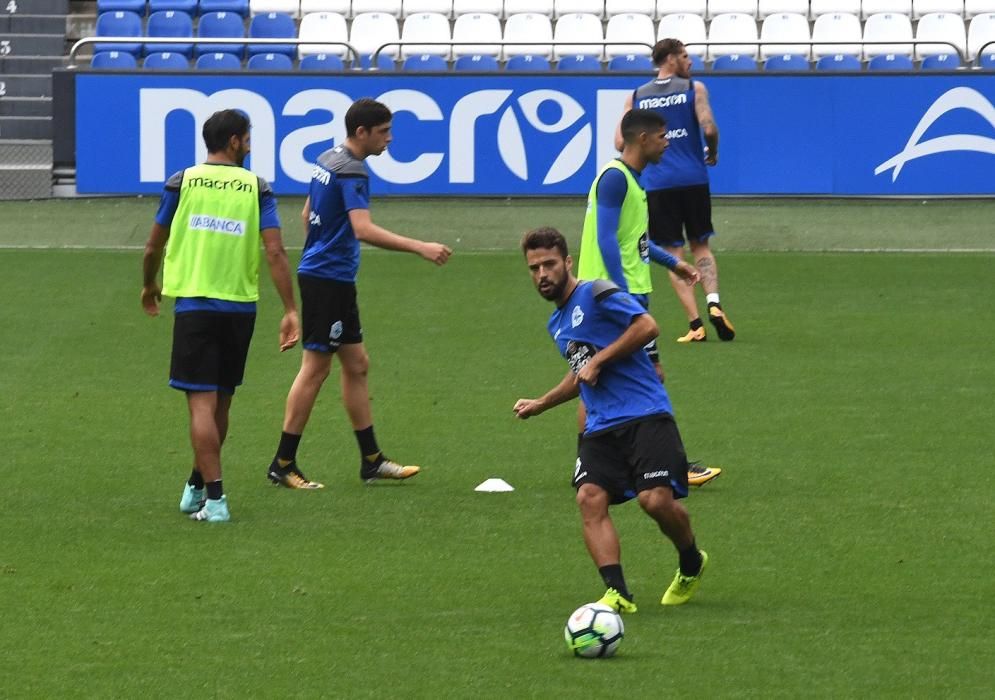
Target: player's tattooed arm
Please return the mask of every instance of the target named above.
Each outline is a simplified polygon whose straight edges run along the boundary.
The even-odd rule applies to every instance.
[[[719,134],[710,103],[708,91],[704,84],[695,80],[695,113],[706,143],[706,151],[705,162],[709,165],[716,165],[718,157]]]
[[[532,416],[538,415],[549,409],[578,397],[579,390],[576,378],[572,371],[568,371],[560,383],[538,399],[520,399],[515,403],[513,410],[516,416],[521,419],[526,419]]]

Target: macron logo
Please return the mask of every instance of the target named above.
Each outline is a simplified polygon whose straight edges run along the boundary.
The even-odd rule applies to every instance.
[[[970,88],[961,87],[950,90],[937,99],[926,112],[913,131],[903,150],[877,167],[873,174],[878,175],[887,170],[892,169],[892,181],[895,182],[905,164],[913,160],[931,155],[955,151],[971,151],[995,155],[995,139],[975,134],[953,134],[920,141],[923,135],[931,125],[948,112],[958,109],[967,109],[983,116],[995,130],[995,107],[980,93]]]
[[[188,228],[191,230],[208,231],[237,236],[241,236],[245,234],[246,223],[243,221],[233,220],[196,214],[189,218]]]

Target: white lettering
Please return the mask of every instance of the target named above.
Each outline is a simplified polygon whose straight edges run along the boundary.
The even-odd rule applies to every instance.
[[[353,100],[350,96],[338,91],[319,89],[303,91],[292,96],[283,107],[282,114],[286,116],[304,116],[313,111],[327,111],[331,116],[328,121],[294,130],[281,142],[279,155],[281,167],[288,177],[299,182],[307,182],[311,179],[313,159],[305,159],[304,150],[315,143],[327,142],[329,148],[344,141],[346,133],[344,117]],[[253,152],[257,152],[257,146],[253,143]]]
[[[687,137],[688,133],[687,129],[683,128],[678,129],[672,129],[667,132],[666,136],[668,140],[673,140]]]
[[[423,153],[410,162],[402,162],[394,159],[390,153],[385,151],[380,156],[369,161],[369,167],[377,175],[390,182],[400,184],[409,184],[421,181],[436,173],[444,158],[444,152]],[[442,121],[444,117],[442,111],[434,99],[423,93],[406,89],[400,89],[385,92],[378,99],[395,113],[403,111],[412,113],[420,120]]]
[[[319,165],[315,164],[312,171],[311,179],[316,180],[322,184],[327,186],[330,183],[331,173]]]
[[[455,103],[450,116],[449,141],[449,179],[451,183],[473,183],[475,179],[475,125],[478,118],[482,116],[495,113],[512,93],[512,90],[483,90],[467,94]]]
[[[197,214],[190,215],[188,226],[190,230],[208,231],[238,236],[244,235],[246,227],[246,222],[237,220],[233,220]]]
[[[687,103],[687,93],[677,93],[660,97],[651,97],[643,98],[638,101],[638,108],[643,109],[666,108],[677,105],[682,105]]]
[[[238,109],[245,112],[253,126],[253,152],[250,156],[253,171],[267,180],[273,181],[276,175],[275,158],[275,118],[268,101],[257,93],[239,89],[222,90],[208,96],[197,90],[178,88],[163,89],[143,88],[139,90],[140,119],[139,136],[140,182],[160,182],[165,181],[166,123],[173,112],[185,112],[193,117],[193,139],[183,141],[183,145],[195,152],[182,159],[186,163],[202,162],[206,159],[207,151],[202,139],[197,136],[207,118],[216,111],[227,108]],[[176,150],[181,144],[171,144]]]

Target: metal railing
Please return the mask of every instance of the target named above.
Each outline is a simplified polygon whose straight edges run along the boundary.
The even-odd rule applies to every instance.
[[[83,47],[95,44],[145,44],[150,45],[205,44],[243,46],[247,45],[300,46],[343,46],[353,58],[353,69],[358,71],[361,54],[350,42],[326,40],[281,38],[275,39],[242,38],[179,37],[86,37],[77,41],[70,50],[67,60],[67,68],[75,69],[77,55]],[[723,41],[687,42],[685,47],[725,47],[740,46],[748,48],[808,46],[810,55],[815,47],[840,46],[858,46],[862,49],[869,46],[949,46],[962,64],[966,61],[964,53],[954,42],[936,39],[927,40],[854,41],[797,40],[793,41]],[[577,40],[526,42],[511,42],[490,40],[456,41],[397,40],[381,44],[372,52],[369,71],[377,71],[379,57],[388,47],[421,46],[471,46],[494,47],[501,53],[503,48],[509,46],[531,46],[552,47],[562,46],[643,47],[652,50],[653,45],[638,41],[581,41]],[[995,45],[995,39],[982,45],[973,61],[979,61],[985,49]],[[621,51],[620,56],[632,52]],[[314,53],[330,53],[325,50]]]
[[[188,37],[87,37],[79,40],[71,47],[67,60],[67,68],[76,69],[76,57],[82,47],[95,44],[115,44],[184,45],[189,44],[196,45],[201,44],[243,46],[250,44],[280,46],[292,45],[297,46],[344,46],[354,58],[354,63],[359,64],[360,52],[350,42],[340,41],[290,38],[282,39],[189,37]],[[326,51],[318,51],[317,53],[331,53]]]

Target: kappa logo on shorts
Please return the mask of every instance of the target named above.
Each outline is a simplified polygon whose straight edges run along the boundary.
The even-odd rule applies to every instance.
[[[573,482],[576,483],[587,475],[587,471],[581,471],[582,467],[582,463],[580,458],[577,458],[574,471]]]
[[[572,311],[571,316],[571,323],[573,328],[575,328],[583,323],[584,317],[583,310],[579,306],[575,306]]]
[[[333,340],[337,340],[341,337],[343,330],[343,325],[341,321],[337,321],[332,324],[330,330],[329,337]]]

